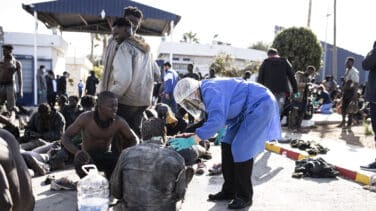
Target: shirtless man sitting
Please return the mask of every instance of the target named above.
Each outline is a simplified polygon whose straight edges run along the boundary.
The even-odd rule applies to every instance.
[[[33,197],[31,179],[29,174],[28,169],[20,153],[20,149],[18,143],[14,137],[14,136],[5,130],[0,129],[0,210],[9,211],[29,211],[33,210],[35,202]]]
[[[9,113],[10,113],[14,110],[15,104],[14,80],[14,73],[18,72],[17,73],[18,83],[18,96],[22,98],[23,94],[22,78],[21,67],[22,69],[21,63],[14,58],[12,54],[13,46],[11,45],[3,45],[2,47],[4,56],[0,63],[0,105],[3,105],[6,100],[6,106]]]
[[[122,149],[132,146],[138,143],[138,138],[128,125],[127,122],[116,114],[118,107],[118,99],[112,92],[104,91],[99,94],[97,105],[94,111],[89,111],[81,114],[71,126],[65,132],[62,139],[62,143],[66,149],[74,155],[74,163],[77,174],[81,177],[85,176],[85,174],[81,168],[83,164],[94,163],[98,168],[98,169],[105,172],[107,178],[110,178],[119,156],[119,154],[110,151],[113,136],[117,133],[121,134],[123,138],[117,151],[121,152]],[[81,132],[82,136],[82,143],[81,150],[76,147],[72,142],[72,137]]]

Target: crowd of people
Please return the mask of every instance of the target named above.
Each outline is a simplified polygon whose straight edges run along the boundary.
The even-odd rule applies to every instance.
[[[12,55],[13,46],[3,45],[4,57],[0,64],[0,103],[6,107],[0,118],[5,130],[0,129],[0,191],[10,195],[10,200],[0,198],[1,207],[11,207],[15,210],[32,210],[35,202],[32,193],[30,175],[45,175],[52,171],[73,166],[81,179],[86,175],[82,170],[82,165],[93,164],[110,180],[110,191],[124,209],[157,207],[161,210],[175,210],[177,201],[184,198],[185,191],[193,175],[192,165],[200,162],[200,158],[210,159],[208,140],[216,136],[221,137],[222,170],[224,182],[219,192],[208,196],[209,201],[231,200],[228,205],[228,209],[240,209],[253,205],[253,187],[251,178],[255,156],[264,150],[265,142],[281,139],[281,119],[287,115],[287,128],[300,131],[303,119],[312,117],[314,111],[329,115],[336,107],[343,117],[339,127],[350,130],[357,118],[371,117],[373,130],[376,131],[375,76],[376,66],[375,47],[363,62],[363,68],[370,71],[367,86],[359,85],[359,71],[353,66],[355,61],[353,57],[346,58],[346,70],[342,80],[337,82],[333,76],[327,76],[323,82],[315,82],[316,67],[310,65],[303,71],[294,71],[289,61],[278,55],[278,50],[272,48],[268,50],[266,59],[262,63],[256,76],[247,71],[242,78],[217,78],[212,68],[205,81],[200,74],[194,72],[194,64],[187,64],[187,74],[182,75],[175,71],[169,62],[165,62],[161,70],[153,60],[149,45],[136,34],[143,17],[142,11],[134,7],[126,7],[124,11],[124,17],[114,20],[112,36],[104,53],[104,71],[100,81],[92,70],[85,84],[81,81],[77,84],[78,95],[67,95],[67,72],[56,78],[54,72],[41,65],[37,74],[38,108],[27,120],[24,129],[17,127],[12,116],[30,115],[22,106],[16,105],[16,97],[22,97],[22,65]],[[58,189],[69,188],[73,185],[55,181],[54,186]],[[376,170],[376,161],[362,168]],[[18,81],[16,92],[14,77],[16,73]],[[157,199],[158,203],[149,204]],[[136,184],[133,177],[138,177]],[[19,194],[21,188],[24,194]]]

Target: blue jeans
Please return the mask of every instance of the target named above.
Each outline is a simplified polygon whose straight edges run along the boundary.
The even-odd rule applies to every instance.
[[[321,113],[326,114],[331,114],[332,112],[331,107],[332,109],[333,104],[331,103],[326,104],[321,105],[321,108],[320,106]]]
[[[169,94],[170,98],[171,99],[166,99],[165,96],[162,97],[161,102],[170,106],[171,109],[176,115],[177,111],[177,105],[175,100],[172,94]]]

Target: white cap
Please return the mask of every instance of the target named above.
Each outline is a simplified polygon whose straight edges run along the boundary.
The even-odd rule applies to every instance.
[[[194,79],[190,78],[184,78],[180,80],[179,80],[173,92],[176,103],[180,103],[186,98],[200,87],[200,82]]]

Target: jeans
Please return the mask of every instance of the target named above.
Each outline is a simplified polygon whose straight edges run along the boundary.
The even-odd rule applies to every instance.
[[[331,114],[332,112],[331,107],[332,109],[333,104],[331,103],[326,104],[321,105],[321,108],[320,106],[321,113],[326,114]]]

